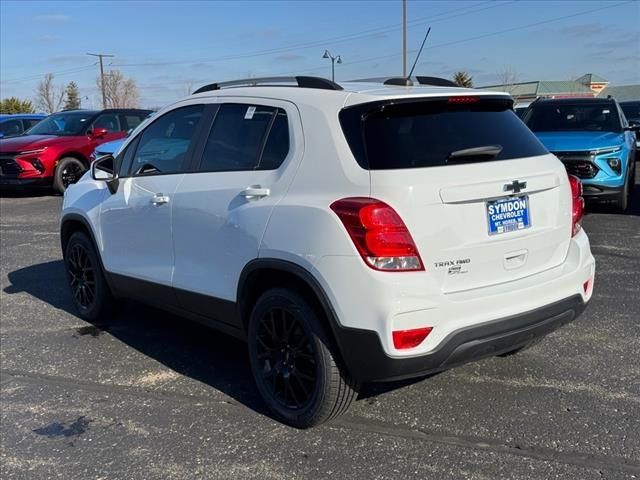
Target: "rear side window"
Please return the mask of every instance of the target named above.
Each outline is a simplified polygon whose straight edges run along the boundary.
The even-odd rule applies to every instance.
[[[204,109],[203,105],[194,105],[174,110],[162,116],[146,127],[140,136],[140,141],[133,160],[131,170],[134,175],[143,175],[177,173],[183,171],[187,161],[187,155]]]
[[[126,114],[121,116],[121,120],[122,124],[124,130],[128,131],[137,127],[144,119],[145,115]]]
[[[199,170],[211,172],[257,170],[255,169],[274,169],[279,167],[289,151],[289,134],[287,117],[284,110],[273,107],[239,104],[225,104],[220,106],[208,137]]]
[[[467,103],[449,103],[448,99],[394,103],[387,102],[360,105],[343,110],[340,114],[341,125],[353,153],[361,167],[373,170],[418,168],[484,161],[503,160],[547,154],[546,149],[516,115],[511,108],[511,101],[503,99],[484,99]]]

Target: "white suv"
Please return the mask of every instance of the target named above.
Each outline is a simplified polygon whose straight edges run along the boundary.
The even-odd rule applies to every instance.
[[[512,99],[506,94],[457,88],[437,79],[420,77],[414,82],[395,78],[383,83],[336,83],[312,77],[253,79],[207,86],[162,110],[125,142],[116,157],[103,157],[65,194],[61,224],[61,241],[75,303],[82,318],[92,321],[103,315],[115,298],[127,297],[159,306],[247,340],[253,374],[265,402],[284,421],[299,428],[316,425],[346,411],[362,383],[421,376],[485,357],[515,352],[580,315],[592,294],[595,265],[587,237],[579,224],[583,208],[580,181],[567,175],[562,163],[547,151],[512,111]]]

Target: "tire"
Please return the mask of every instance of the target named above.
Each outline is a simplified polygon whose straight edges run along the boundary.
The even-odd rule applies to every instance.
[[[105,278],[99,259],[92,241],[84,232],[77,232],[72,234],[65,248],[64,262],[68,280],[71,288],[72,300],[78,312],[78,316],[87,321],[92,322],[103,319],[109,311],[113,301],[111,293]]]
[[[64,157],[59,161],[54,174],[53,186],[55,191],[60,194],[63,194],[70,184],[76,183],[85,172],[87,169],[86,165],[79,159],[72,157]]]
[[[257,301],[249,318],[248,344],[251,367],[259,392],[270,410],[285,423],[298,428],[308,428],[318,425],[344,413],[356,397],[358,389],[345,370],[339,366],[332,346],[319,314],[306,299],[295,291],[287,288],[275,288],[265,292]]]
[[[622,189],[616,196],[614,202],[614,207],[618,212],[623,213],[626,211],[630,194],[629,184],[630,182],[628,177]]]

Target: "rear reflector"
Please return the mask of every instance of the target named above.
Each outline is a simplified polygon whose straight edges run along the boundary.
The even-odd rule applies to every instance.
[[[571,189],[572,199],[572,237],[576,235],[581,229],[581,224],[579,223],[584,214],[584,200],[582,196],[582,184],[579,178],[572,175],[568,175]]]
[[[406,349],[413,348],[421,344],[430,333],[434,327],[425,327],[421,328],[408,330],[393,331],[392,334],[394,347],[397,349]]]
[[[366,197],[351,197],[335,201],[330,207],[340,218],[356,248],[368,266],[376,270],[391,271],[415,271],[424,270],[417,248],[405,224],[393,208],[381,201]]]
[[[460,104],[467,103],[474,103],[479,101],[481,99],[477,96],[456,96],[452,97],[448,97],[448,103]]]

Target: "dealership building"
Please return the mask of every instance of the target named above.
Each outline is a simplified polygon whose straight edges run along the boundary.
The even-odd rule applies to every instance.
[[[505,91],[511,94],[516,104],[525,105],[539,98],[577,98],[612,97],[619,101],[640,100],[640,84],[621,86],[610,86],[607,80],[597,75],[588,73],[573,81],[549,81],[545,80],[479,87],[480,90]]]

